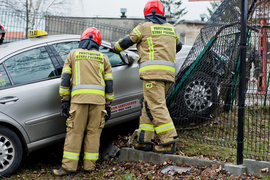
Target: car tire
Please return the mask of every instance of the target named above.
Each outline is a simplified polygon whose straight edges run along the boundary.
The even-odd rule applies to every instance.
[[[0,172],[0,176],[9,176],[13,174],[16,171],[20,164],[22,159],[23,151],[21,142],[17,135],[11,130],[8,128],[1,126],[0,127]]]
[[[189,119],[190,118],[195,120],[195,121],[199,119],[209,117],[215,105],[217,98],[217,89],[216,84],[211,77],[207,74],[203,72],[195,72],[188,80],[180,91],[177,98],[180,100],[180,108],[183,114],[187,115]]]

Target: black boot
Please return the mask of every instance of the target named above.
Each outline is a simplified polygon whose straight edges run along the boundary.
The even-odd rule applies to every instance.
[[[172,144],[164,145],[156,145],[153,150],[153,151],[157,153],[168,154],[174,154],[176,150],[175,143],[170,143]]]
[[[71,175],[75,175],[75,172],[71,171],[69,171],[61,167],[60,169],[53,169],[51,170],[51,174],[54,176],[62,176]]]
[[[138,142],[134,144],[134,149],[146,151],[152,151],[153,147],[153,143],[152,142],[148,142],[140,143]]]

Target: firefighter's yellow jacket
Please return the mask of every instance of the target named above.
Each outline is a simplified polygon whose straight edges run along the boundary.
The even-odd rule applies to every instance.
[[[113,79],[111,65],[107,56],[103,54],[96,50],[77,49],[70,52],[64,64],[61,77],[61,82],[59,92],[62,99],[67,100],[71,99],[71,103],[84,104],[110,104],[114,98],[113,85]]]
[[[139,58],[138,63],[140,68],[139,70],[140,78],[144,80],[163,80],[173,82],[175,81],[175,71],[176,55],[177,47],[180,43],[178,36],[177,37],[175,29],[171,24],[167,23],[160,24],[149,21],[135,27],[129,35],[129,37],[132,42],[137,44],[136,46],[139,54]],[[121,46],[121,41],[124,43],[125,39],[124,37],[124,41],[120,40],[115,43],[114,50],[115,52],[119,52],[125,49],[125,47]],[[176,43],[170,43],[174,41]]]

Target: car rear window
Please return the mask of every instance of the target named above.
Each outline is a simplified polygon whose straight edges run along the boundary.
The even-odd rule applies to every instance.
[[[11,86],[11,84],[6,72],[2,64],[0,64],[0,89],[3,88]]]
[[[8,71],[9,72],[15,86],[16,85],[31,82],[49,78],[56,76],[52,72],[56,71],[51,60],[45,48],[44,47],[40,47],[27,51],[23,52],[12,57],[6,60],[5,63],[6,66]]]
[[[74,41],[76,42],[66,42],[55,44],[53,44],[54,47],[59,54],[63,60],[64,61],[66,60],[67,56],[71,50],[78,49],[79,41]]]

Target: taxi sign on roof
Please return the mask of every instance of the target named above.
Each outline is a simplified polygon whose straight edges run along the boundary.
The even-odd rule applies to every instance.
[[[48,34],[47,32],[39,29],[40,30],[31,30],[29,33],[29,37],[37,37],[44,36]]]

